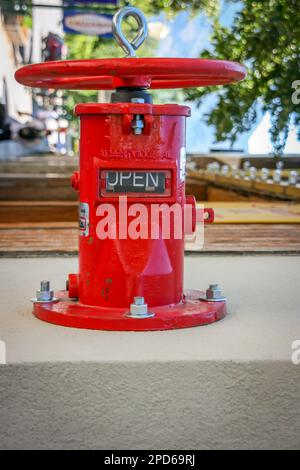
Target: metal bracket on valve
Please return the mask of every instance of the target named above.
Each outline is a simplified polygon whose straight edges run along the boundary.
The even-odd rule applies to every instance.
[[[127,57],[136,57],[135,51],[138,49],[145,40],[148,34],[148,30],[147,21],[143,13],[138,9],[129,5],[128,7],[124,7],[117,11],[113,18],[112,23],[112,29],[114,36],[116,40],[120,46],[124,51]],[[136,20],[139,30],[135,38],[130,43],[126,38],[122,30],[121,24],[125,17],[132,16]]]

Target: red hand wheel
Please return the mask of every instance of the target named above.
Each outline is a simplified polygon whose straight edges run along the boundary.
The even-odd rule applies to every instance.
[[[139,10],[131,7],[121,9],[115,16],[113,23],[114,36],[130,58],[113,59],[79,60],[50,62],[25,66],[16,72],[16,80],[23,85],[40,88],[77,89],[99,89],[106,90],[120,88],[149,88],[158,89],[169,88],[198,87],[212,85],[220,85],[240,81],[246,76],[246,68],[239,63],[228,61],[203,59],[169,58],[145,58],[139,59],[134,57],[135,51],[141,44],[147,36],[147,25],[145,17]],[[130,44],[121,31],[121,23],[124,17],[131,15],[136,19],[140,28],[138,35]]]

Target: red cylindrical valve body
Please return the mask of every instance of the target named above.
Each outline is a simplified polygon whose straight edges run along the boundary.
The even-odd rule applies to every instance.
[[[226,315],[226,301],[224,297],[214,298],[200,290],[186,290],[183,295],[183,272],[184,232],[191,235],[196,229],[196,222],[213,222],[213,209],[203,209],[209,217],[204,218],[203,212],[196,210],[195,197],[185,197],[185,121],[190,112],[189,107],[174,105],[154,105],[141,102],[143,93],[149,88],[175,88],[225,84],[240,81],[246,76],[246,70],[242,65],[234,62],[205,59],[167,58],[138,58],[127,57],[120,59],[103,59],[48,62],[44,64],[30,64],[16,72],[16,80],[25,85],[40,88],[117,90],[117,96],[133,101],[117,103],[77,105],[76,112],[81,119],[80,173],[75,172],[72,178],[72,185],[80,194],[79,274],[69,274],[66,291],[59,291],[51,302],[34,301],[34,314],[40,319],[62,325],[83,328],[127,331],[161,330],[188,327],[213,323]],[[109,236],[105,237],[104,218],[109,219]],[[139,99],[129,95],[130,91],[140,91]],[[152,208],[156,208],[156,219],[152,218]],[[130,233],[132,222],[135,229]]]
[[[190,113],[189,107],[176,105],[155,105],[143,103],[112,103],[110,104],[81,104],[76,107],[76,114],[80,116],[81,125],[80,150],[80,232],[79,255],[79,302],[83,304],[104,307],[128,307],[135,296],[144,296],[148,306],[160,306],[180,303],[183,298],[183,276],[184,232],[180,238],[175,234],[176,224],[181,223],[171,210],[170,237],[162,236],[162,218],[154,238],[149,237],[153,221],[151,217],[151,208],[153,204],[159,205],[163,204],[180,206],[182,214],[182,224],[185,199],[185,122]],[[120,211],[129,213],[136,203],[143,204],[148,211],[148,237],[133,239],[125,234],[124,221],[119,222]],[[116,231],[116,238],[99,239],[97,226],[106,214],[104,204],[111,204],[115,211]],[[158,193],[148,193],[143,182],[148,178],[161,178],[161,187]],[[134,134],[134,123],[137,119],[142,122],[141,133]],[[110,192],[107,183],[109,178],[113,179],[118,191]],[[134,181],[140,181],[141,191],[135,192]],[[131,213],[126,219],[129,225],[134,218]],[[122,182],[126,183],[125,192],[122,191]],[[119,196],[122,196],[122,205],[119,204]],[[115,230],[110,226],[111,233]]]

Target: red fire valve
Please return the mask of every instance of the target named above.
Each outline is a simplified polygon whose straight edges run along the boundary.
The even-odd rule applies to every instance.
[[[214,296],[200,291],[183,291],[184,233],[193,234],[196,229],[197,216],[196,201],[192,196],[185,196],[185,133],[186,119],[190,114],[190,107],[173,104],[153,104],[148,88],[171,88],[226,84],[241,80],[245,75],[245,68],[240,64],[225,61],[193,59],[134,58],[134,52],[146,36],[147,26],[143,13],[132,7],[125,7],[114,16],[114,35],[127,53],[128,58],[52,62],[26,66],[16,72],[16,79],[23,84],[39,88],[114,89],[111,103],[77,104],[75,111],[80,119],[80,185],[78,172],[73,173],[72,182],[74,189],[79,190],[79,275],[69,275],[68,291],[57,292],[58,302],[34,303],[34,314],[42,320],[73,327],[114,330],[155,330],[187,327],[211,323],[223,317],[227,311],[224,297],[217,298],[219,290],[211,290]],[[131,44],[121,32],[121,19],[132,14],[140,26],[139,34]],[[213,222],[213,209],[204,209],[201,222]]]

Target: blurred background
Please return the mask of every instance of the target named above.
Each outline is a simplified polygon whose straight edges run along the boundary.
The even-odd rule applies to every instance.
[[[216,225],[207,229],[205,251],[230,250],[285,250],[292,251],[300,249],[300,138],[299,123],[300,83],[299,62],[300,26],[297,0],[236,1],[232,0],[133,0],[129,3],[121,0],[0,0],[0,251],[51,250],[76,251],[77,196],[70,184],[70,177],[78,165],[78,123],[72,111],[78,102],[104,102],[110,100],[110,92],[32,89],[21,86],[14,79],[14,72],[23,65],[54,60],[123,57],[123,52],[112,37],[111,26],[112,17],[119,7],[130,4],[141,9],[148,17],[149,37],[137,54],[141,57],[208,57],[239,61],[247,66],[248,78],[236,85],[198,89],[154,91],[154,102],[187,104],[193,111],[187,123],[187,194],[194,194],[198,201],[216,209]],[[129,37],[134,37],[137,25],[129,19],[125,26]],[[68,234],[73,244],[66,241],[66,233],[60,230],[70,228]],[[19,227],[24,229],[20,238]]]

